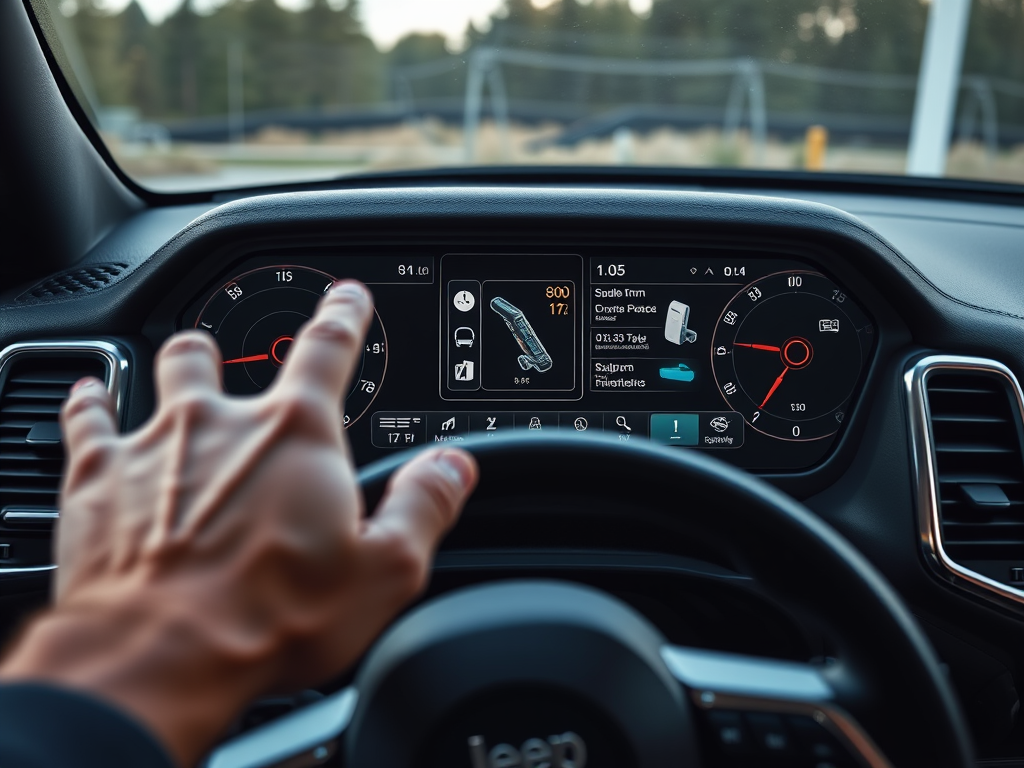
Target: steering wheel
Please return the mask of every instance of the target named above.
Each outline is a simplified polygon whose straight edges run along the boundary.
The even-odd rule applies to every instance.
[[[396,622],[366,655],[353,686],[224,744],[209,757],[207,768],[255,768],[259,766],[343,765],[349,768],[457,768],[659,768],[665,766],[921,766],[966,768],[974,765],[970,740],[959,705],[929,643],[893,589],[854,547],[805,507],[762,480],[701,453],[599,437],[514,435],[500,438],[472,437],[461,443],[480,463],[481,481],[465,514],[553,494],[580,514],[605,504],[634,506],[721,553],[791,613],[817,626],[836,647],[834,660],[804,664],[673,646],[639,612],[604,592],[566,582],[518,580],[464,588],[423,603]],[[359,476],[370,509],[407,455],[397,455],[366,467]]]

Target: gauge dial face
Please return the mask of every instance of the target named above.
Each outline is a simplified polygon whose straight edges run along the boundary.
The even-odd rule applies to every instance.
[[[769,275],[745,287],[732,299],[717,322],[712,345],[712,365],[719,391],[731,408],[743,415],[750,428],[782,440],[817,440],[834,434],[840,429],[871,344],[872,327],[866,315],[835,284],[819,272],[789,271]]]
[[[313,314],[319,300],[334,283],[336,278],[326,273],[305,267],[282,265],[256,269],[234,277],[214,292],[200,313],[194,327],[209,331],[218,342],[223,356],[223,378],[226,391],[236,395],[254,395],[271,384],[283,363],[298,330]],[[365,342],[363,354],[344,404],[344,422],[346,427],[358,420],[370,406],[383,382],[387,366],[387,339],[379,316],[376,311]]]

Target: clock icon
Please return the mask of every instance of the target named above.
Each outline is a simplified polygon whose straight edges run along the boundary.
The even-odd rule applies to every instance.
[[[475,297],[469,291],[461,290],[455,294],[453,301],[455,308],[463,312],[467,312],[473,309],[475,305]]]

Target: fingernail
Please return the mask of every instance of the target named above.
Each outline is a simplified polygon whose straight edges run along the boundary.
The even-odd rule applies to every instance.
[[[362,298],[366,296],[366,290],[361,284],[350,281],[336,283],[331,292],[334,294],[348,296],[355,298]]]
[[[475,473],[475,464],[472,458],[466,453],[459,451],[446,450],[437,455],[437,462],[439,466],[450,478],[453,482],[463,488],[468,487],[473,481]]]
[[[83,388],[93,386],[100,383],[98,380],[92,377],[87,377],[79,380],[71,387],[70,392],[75,392]]]

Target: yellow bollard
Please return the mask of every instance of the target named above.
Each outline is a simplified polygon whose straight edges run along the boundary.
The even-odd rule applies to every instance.
[[[828,130],[822,125],[812,125],[806,130],[804,153],[804,165],[806,170],[817,171],[824,169],[828,141]]]

